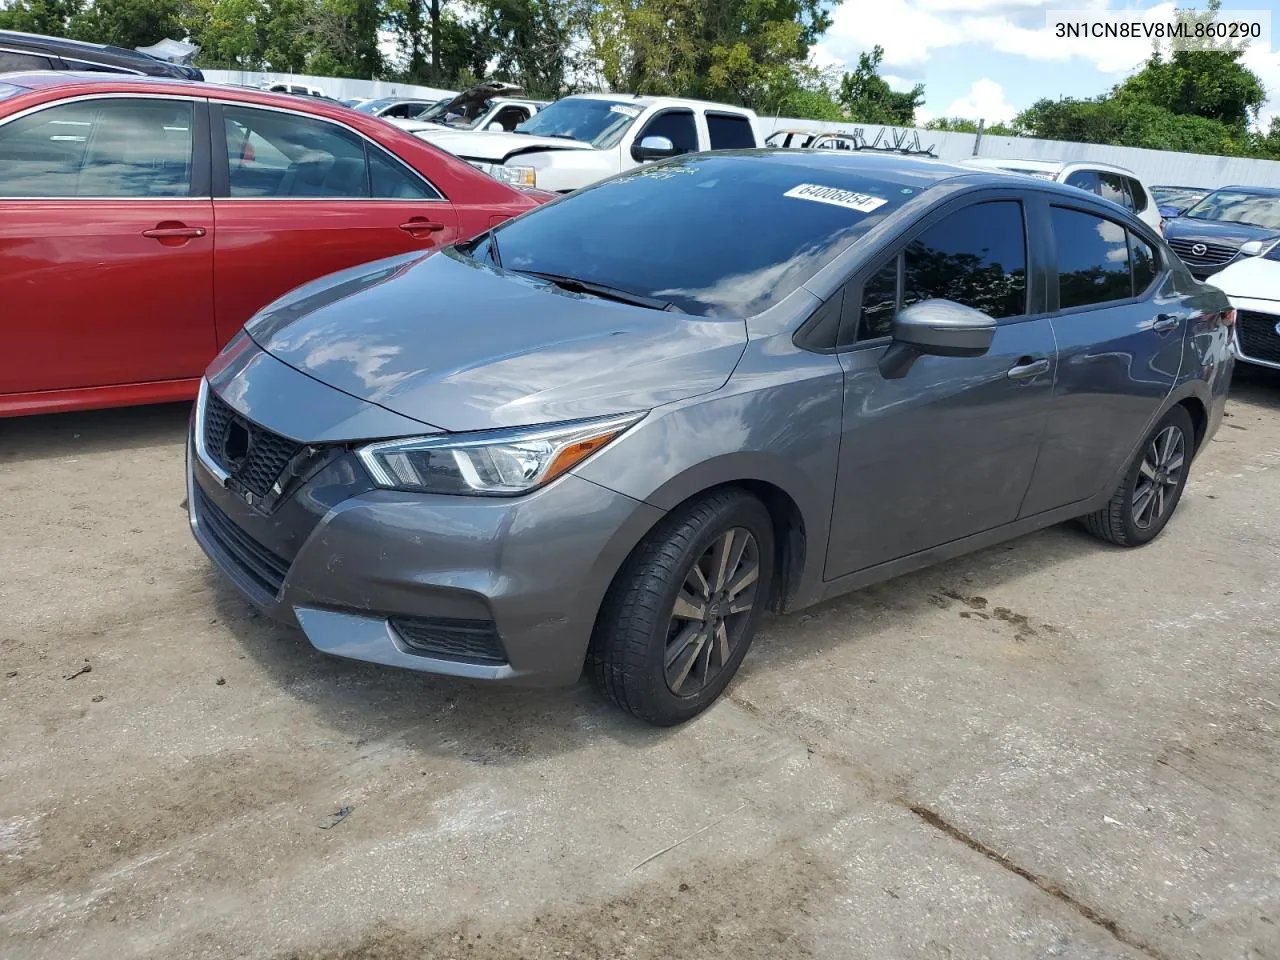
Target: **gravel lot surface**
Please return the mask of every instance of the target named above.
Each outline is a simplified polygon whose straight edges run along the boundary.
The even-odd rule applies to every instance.
[[[189,535],[182,506],[185,406],[0,421],[0,957],[21,958],[361,958],[733,958],[1133,958],[1259,960],[1280,955],[1280,378],[1240,371],[1223,429],[1195,466],[1182,506],[1162,538],[1137,552],[1105,547],[1074,526],[1059,527],[766,624],[726,700],[683,729],[650,730],[611,710],[589,687],[527,692],[478,687],[327,658],[297,634],[262,621],[215,575]]]

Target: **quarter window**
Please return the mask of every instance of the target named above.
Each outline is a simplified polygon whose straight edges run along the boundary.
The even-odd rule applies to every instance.
[[[752,148],[756,146],[755,135],[750,121],[746,116],[717,113],[708,113],[705,118],[708,125],[710,148],[714,150],[719,149],[735,149]]]
[[[665,137],[670,139],[678,154],[697,152],[699,148],[694,118],[691,111],[668,111],[652,119],[637,139],[637,144],[647,137]]]
[[[1015,201],[994,201],[964,208],[931,227],[909,244],[904,253],[904,277],[902,305],[933,298],[943,298],[972,307],[996,319],[1020,315],[1026,312],[1026,244],[1021,205]]]
[[[1116,222],[1085,212],[1053,206],[1051,212],[1058,262],[1059,307],[1065,309],[1125,299],[1133,295],[1133,284],[1130,276],[1128,243],[1125,229]]]
[[[1124,178],[1128,187],[1129,192],[1132,199],[1132,208],[1135,213],[1142,213],[1147,209],[1148,203],[1146,191],[1139,181],[1132,178]]]
[[[191,192],[193,106],[190,102],[158,99],[81,101],[52,107],[0,126],[0,195],[11,197],[105,198],[185,197]]]
[[[861,307],[858,323],[857,340],[861,342],[890,336],[892,321],[897,310],[898,298],[898,277],[900,257],[896,257],[864,283]]]

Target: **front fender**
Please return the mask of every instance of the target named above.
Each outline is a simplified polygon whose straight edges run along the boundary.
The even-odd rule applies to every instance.
[[[796,349],[785,336],[751,342],[729,382],[718,392],[658,408],[616,444],[606,448],[575,471],[587,479],[668,512],[711,488],[734,483],[753,485],[763,492],[777,492],[768,505],[776,512],[789,500],[801,525],[805,544],[799,568],[789,571],[788,606],[802,605],[818,594],[826,551],[839,451],[844,377],[836,358]]]

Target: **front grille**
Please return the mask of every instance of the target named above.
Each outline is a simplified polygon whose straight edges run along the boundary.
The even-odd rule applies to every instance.
[[[280,591],[289,568],[289,563],[263,546],[242,530],[214,504],[199,486],[194,487],[194,508],[197,524],[220,553],[224,564],[231,568],[228,572],[249,591],[257,602],[264,605],[274,601]]]
[[[1184,263],[1190,266],[1208,266],[1224,264],[1234,258],[1238,252],[1238,246],[1181,238],[1168,239],[1169,245]],[[1194,253],[1192,248],[1202,243],[1205,247],[1204,253]]]
[[[484,663],[505,663],[506,659],[495,623],[487,620],[440,618],[392,618],[390,622],[405,644],[414,651],[438,658]]]
[[[209,389],[204,406],[204,441],[206,453],[239,485],[259,499],[266,497],[284,469],[301,449],[303,445],[266,429],[236,414],[230,407]]]
[[[1245,357],[1269,363],[1280,364],[1280,335],[1276,331],[1277,323],[1280,323],[1280,316],[1248,311],[1237,311],[1236,324],[1237,343],[1241,354]]]

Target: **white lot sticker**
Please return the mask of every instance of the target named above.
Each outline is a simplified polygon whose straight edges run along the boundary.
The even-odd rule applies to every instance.
[[[615,104],[610,106],[610,111],[624,115],[633,118],[639,115],[641,111],[636,108],[628,106]]]
[[[865,213],[869,213],[888,202],[883,198],[828,186],[805,183],[796,186],[785,192],[784,196],[803,199],[835,205]]]

